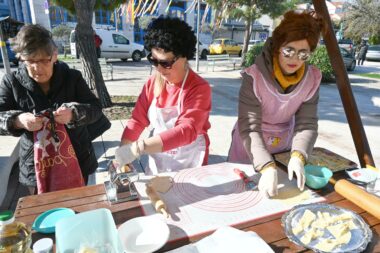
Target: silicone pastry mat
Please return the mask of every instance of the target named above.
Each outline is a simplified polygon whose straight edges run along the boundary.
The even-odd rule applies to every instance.
[[[325,201],[324,197],[309,189],[300,192],[297,186],[296,180],[289,181],[286,173],[278,169],[278,187],[279,194],[274,198],[269,199],[262,196],[257,190],[251,191],[246,190],[244,181],[234,172],[234,168],[238,168],[245,171],[254,181],[259,174],[255,174],[252,165],[248,164],[224,163],[220,163],[200,167],[162,174],[159,176],[172,176],[174,184],[167,193],[159,193],[161,199],[166,205],[167,211],[171,216],[165,220],[170,228],[170,235],[169,242],[181,238],[191,237],[218,229],[223,226],[231,226],[239,224],[248,224],[255,220],[275,214],[282,213],[299,204],[313,203]],[[135,184],[137,190],[140,196],[140,203],[145,215],[151,215],[156,213],[151,203],[146,194],[146,189],[145,184],[153,176],[141,175],[139,179]]]
[[[357,164],[347,159],[324,148],[316,147],[313,151],[308,161],[308,164],[328,167],[331,171],[336,172],[344,170],[348,168],[353,168],[358,166]],[[290,151],[286,152],[280,153],[274,155],[276,161],[287,167],[290,157]]]

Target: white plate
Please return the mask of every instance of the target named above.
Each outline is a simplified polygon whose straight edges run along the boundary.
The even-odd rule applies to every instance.
[[[147,216],[134,218],[122,224],[118,229],[119,237],[126,253],[149,253],[159,249],[165,244],[168,239],[170,234],[168,225],[164,221],[159,218],[159,216],[154,215],[152,216]]]
[[[352,170],[346,170],[347,174],[349,175],[351,179],[359,181],[365,183],[369,183],[375,181],[380,175],[380,173],[378,173],[375,171],[371,169],[363,168],[358,168],[360,169]]]

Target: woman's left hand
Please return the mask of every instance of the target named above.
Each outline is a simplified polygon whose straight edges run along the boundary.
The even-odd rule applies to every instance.
[[[72,109],[64,106],[60,106],[55,112],[54,110],[54,118],[57,123],[63,124],[67,124],[72,121],[73,115]]]

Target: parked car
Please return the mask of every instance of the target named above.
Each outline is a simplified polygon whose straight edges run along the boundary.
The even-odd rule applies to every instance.
[[[351,39],[342,39],[338,40],[338,43],[339,47],[343,48],[349,51],[350,52],[354,52],[355,50],[354,44],[353,43]]]
[[[199,41],[199,58],[202,59],[206,59],[208,54],[209,54],[209,45],[206,44]]]
[[[249,40],[248,47],[248,51],[256,44],[262,43],[264,41],[258,40]]]
[[[241,56],[242,52],[242,46],[238,44],[238,43],[231,39],[225,38],[220,38],[214,40],[209,47],[210,54],[231,54]]]
[[[123,62],[130,58],[135,62],[139,62],[142,58],[146,56],[144,48],[142,45],[132,42],[123,34],[112,30],[96,29],[95,32],[99,35],[102,40],[101,49],[101,56],[99,57],[110,59],[120,58]],[[70,37],[70,43],[71,55],[78,58],[78,54],[76,45],[75,30],[72,30]]]
[[[6,46],[9,62],[12,63],[16,66],[18,66],[19,62],[18,57],[17,59],[16,55],[11,48],[9,42],[6,42]],[[3,62],[2,55],[0,52],[0,60],[1,64]]]
[[[368,48],[368,50],[366,56],[366,60],[371,60],[380,61],[380,45],[370,45]]]
[[[347,50],[345,48],[339,47],[345,66],[347,70],[348,71],[352,71],[354,70],[356,66],[356,62],[354,53]]]

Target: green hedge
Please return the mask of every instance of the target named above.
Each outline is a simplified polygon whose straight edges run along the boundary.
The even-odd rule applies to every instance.
[[[322,73],[322,80],[326,81],[331,80],[334,78],[334,74],[328,54],[325,46],[321,45],[316,48],[311,57],[309,61],[309,63],[317,67]]]
[[[264,43],[257,43],[259,44],[254,44],[250,49],[245,55],[243,66],[245,67],[249,67],[250,66],[254,63],[256,58],[261,52],[264,45]]]
[[[324,45],[318,46],[312,55],[309,61],[310,64],[314,65],[321,70],[322,74],[322,79],[328,81],[326,80],[331,80],[334,78],[333,71],[327,52],[326,47]],[[249,50],[245,56],[244,62],[244,66],[247,67],[251,66],[254,62],[256,58],[261,52],[264,44],[262,43],[260,44],[256,44]]]

